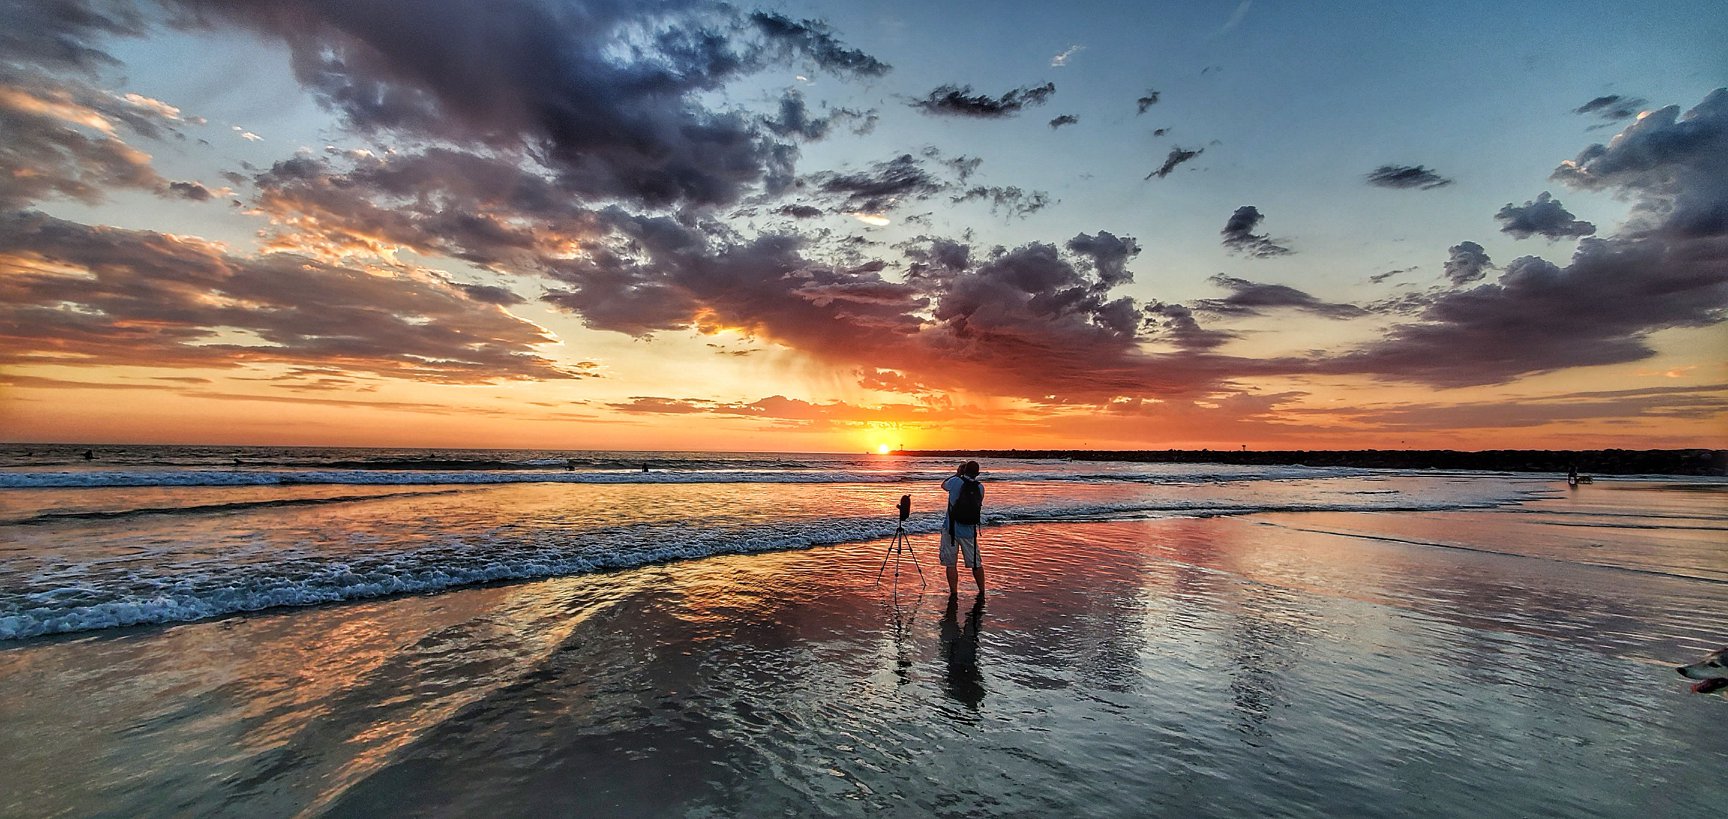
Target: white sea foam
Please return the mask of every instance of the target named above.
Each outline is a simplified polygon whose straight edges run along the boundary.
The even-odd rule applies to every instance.
[[[12,590],[0,592],[0,640],[134,625],[178,622],[284,606],[300,606],[440,590],[479,583],[572,575],[715,555],[752,553],[884,538],[893,532],[894,522],[885,516],[808,516],[761,520],[656,520],[578,530],[533,526],[460,532],[420,531],[389,543],[356,543],[353,551],[335,553],[317,546],[241,536],[192,557],[164,555],[92,558],[79,563],[41,564]],[[1161,497],[1156,493],[1100,501],[1057,496],[993,503],[986,524],[1252,514],[1269,511],[1353,511],[1436,510],[1493,506],[1526,498],[1529,486],[1507,481],[1462,482],[1446,491],[1429,481],[1421,497],[1402,491],[1363,493],[1319,491],[1311,500],[1255,503],[1242,499],[1254,495],[1251,487],[1213,497]],[[906,522],[908,532],[926,536],[940,530],[941,513],[922,513]]]

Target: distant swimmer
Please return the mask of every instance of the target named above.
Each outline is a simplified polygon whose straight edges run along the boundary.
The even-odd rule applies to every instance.
[[[93,450],[86,450],[83,454],[83,458],[88,461],[90,460],[94,460],[95,456]]]
[[[572,472],[574,471],[574,463],[573,459],[566,459],[565,464],[565,470]]]
[[[649,465],[645,462],[642,466],[641,471],[644,472],[649,472]]]

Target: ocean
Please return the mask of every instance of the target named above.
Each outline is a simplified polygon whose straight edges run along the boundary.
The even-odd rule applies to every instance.
[[[600,815],[1030,815],[1686,815],[1728,797],[1722,696],[1692,694],[1672,669],[1728,641],[1728,480],[1624,476],[1569,488],[1561,475],[997,459],[983,460],[988,595],[949,601],[934,549],[949,461],[871,455],[7,445],[0,448],[0,768],[13,772],[3,815],[439,815],[569,813]],[[889,549],[900,495],[912,495],[907,552]]]

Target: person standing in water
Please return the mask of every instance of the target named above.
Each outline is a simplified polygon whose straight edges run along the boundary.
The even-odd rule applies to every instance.
[[[943,481],[942,487],[948,494],[947,510],[940,542],[939,559],[945,567],[951,597],[957,595],[958,573],[957,556],[963,555],[965,565],[971,569],[979,594],[983,594],[985,586],[984,573],[977,541],[977,531],[981,518],[983,488],[977,477],[980,472],[978,462],[968,461],[957,467],[956,474]]]

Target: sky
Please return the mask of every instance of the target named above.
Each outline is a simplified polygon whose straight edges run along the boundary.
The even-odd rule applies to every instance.
[[[1728,447],[1728,16],[1721,3],[1043,2],[715,3],[684,0],[0,0],[0,441],[852,452],[890,448],[1551,449]]]

